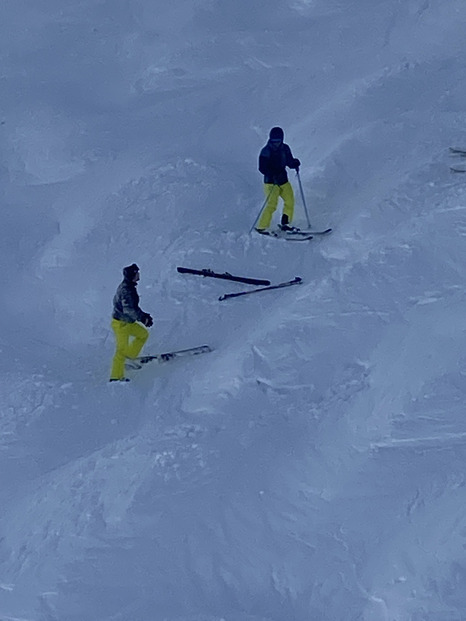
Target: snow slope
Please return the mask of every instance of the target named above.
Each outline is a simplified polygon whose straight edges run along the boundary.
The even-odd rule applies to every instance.
[[[466,8],[462,0],[327,0],[150,1],[146,0],[3,0],[1,25],[2,95],[0,106],[2,223],[0,245],[3,328],[0,334],[0,501],[0,620],[32,621],[463,621],[466,617],[465,419],[466,335],[464,266],[466,226],[465,178],[448,170],[462,158],[449,156],[448,145],[465,146]],[[307,243],[289,243],[247,234],[264,200],[256,156],[276,123],[285,128],[286,140],[302,163],[301,177],[312,224],[334,227],[333,235]],[[156,318],[146,352],[210,343],[215,352],[190,360],[146,367],[125,386],[106,383],[114,344],[109,328],[111,300],[123,266],[135,261],[141,266],[141,306]],[[177,274],[178,264],[281,281],[302,276],[302,286],[219,302],[219,294],[241,290],[241,285]],[[306,223],[294,173],[289,173],[296,192],[296,224]]]

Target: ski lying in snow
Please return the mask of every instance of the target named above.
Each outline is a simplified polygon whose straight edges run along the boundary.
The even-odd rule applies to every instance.
[[[166,362],[176,358],[197,355],[204,353],[208,353],[213,351],[211,347],[207,345],[203,345],[201,346],[154,355],[150,355],[139,357],[133,360],[127,360],[125,366],[129,369],[136,370],[142,368],[142,366],[152,361]]]
[[[244,277],[236,276],[232,275],[227,272],[221,273],[217,273],[209,269],[204,269],[200,270],[189,268],[181,267],[177,267],[177,272],[182,273],[193,274],[202,276],[228,280],[239,282],[246,284],[257,285],[271,285],[269,280]]]
[[[466,169],[458,168],[454,167],[450,167],[450,171],[454,173],[466,173]]]
[[[449,150],[451,154],[458,155],[461,157],[466,157],[466,149],[462,149],[453,147],[450,147]]]
[[[313,239],[313,235],[308,232],[306,234],[300,235],[292,234],[291,232],[278,230],[263,230],[255,229],[257,233],[275,238],[282,239],[289,241],[305,241]]]
[[[244,291],[236,293],[226,294],[219,297],[219,302],[230,298],[237,297],[263,291],[277,289],[288,287],[294,285],[301,284],[303,280],[299,277],[297,277],[292,280],[281,283],[275,285],[264,287],[259,288],[247,291]]]

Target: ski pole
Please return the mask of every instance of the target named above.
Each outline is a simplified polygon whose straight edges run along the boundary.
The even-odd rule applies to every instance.
[[[304,208],[307,221],[307,224],[310,229],[311,226],[308,211],[305,199],[301,181],[299,173],[299,170],[297,170],[296,173],[298,180],[301,196]]]
[[[252,226],[249,231],[249,234],[251,234],[255,227],[263,211],[269,200],[274,189],[276,184],[274,184],[270,190],[263,204],[262,205],[258,215],[257,216]]]

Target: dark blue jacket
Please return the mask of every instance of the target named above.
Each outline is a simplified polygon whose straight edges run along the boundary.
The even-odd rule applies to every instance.
[[[286,167],[294,169],[298,169],[300,164],[299,160],[293,157],[290,147],[287,144],[283,143],[277,148],[270,146],[270,139],[260,152],[259,161],[259,170],[264,176],[264,183],[283,185],[288,181]]]

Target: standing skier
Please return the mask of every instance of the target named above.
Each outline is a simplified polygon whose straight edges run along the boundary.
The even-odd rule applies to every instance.
[[[139,268],[135,263],[123,269],[123,280],[118,287],[113,299],[112,328],[115,334],[116,342],[116,349],[111,370],[110,381],[129,381],[125,376],[125,358],[136,358],[139,354],[149,335],[147,328],[154,324],[151,315],[142,311],[139,306],[139,296],[136,288],[140,277]]]
[[[264,191],[268,199],[256,229],[261,232],[269,228],[273,214],[277,207],[279,196],[284,202],[281,223],[281,229],[288,230],[293,218],[294,208],[294,196],[293,189],[288,180],[286,167],[299,171],[300,160],[293,157],[290,147],[284,143],[284,133],[281,127],[273,127],[270,132],[268,141],[261,151],[259,158],[259,170],[264,176]]]

